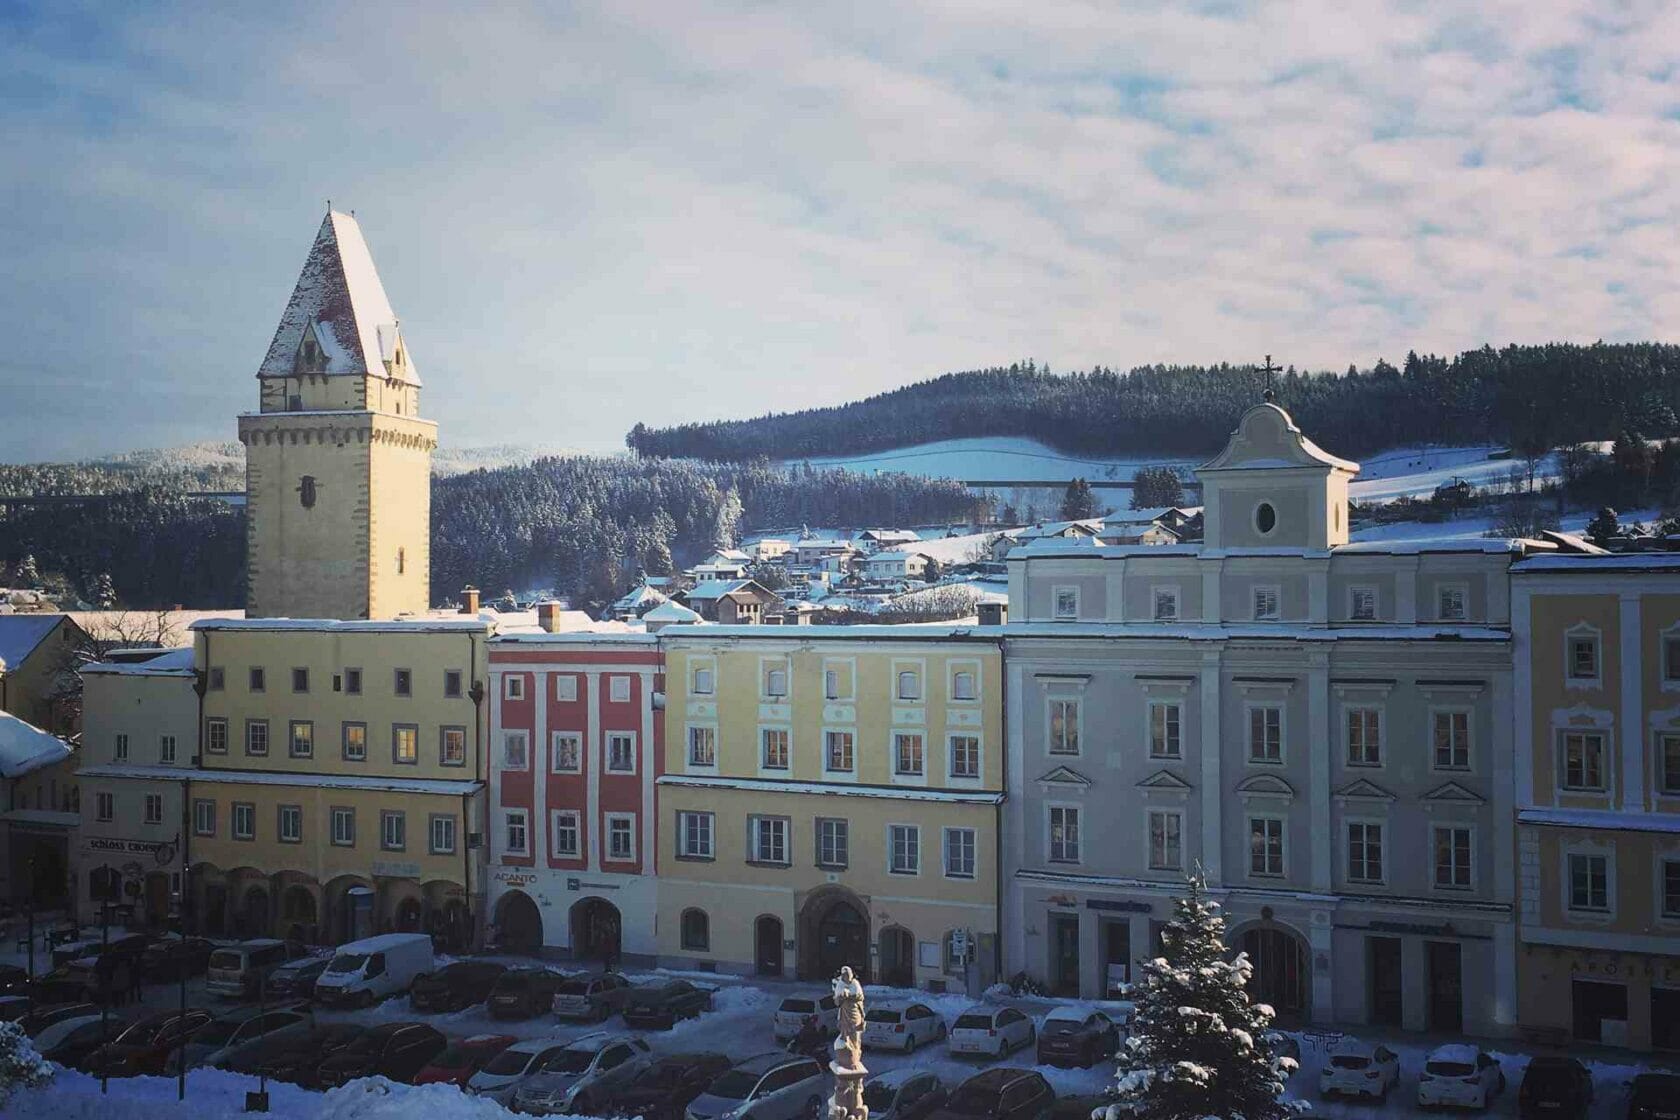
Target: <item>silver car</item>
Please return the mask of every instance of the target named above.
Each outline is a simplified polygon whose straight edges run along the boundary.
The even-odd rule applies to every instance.
[[[551,1056],[514,1091],[511,1105],[516,1112],[538,1115],[573,1113],[589,1115],[596,1104],[612,1092],[627,1085],[651,1063],[651,1049],[642,1038],[596,1032],[573,1041]]]
[[[634,985],[622,975],[615,973],[573,976],[561,983],[551,1002],[552,1011],[559,1019],[605,1021],[619,1012],[634,990]]]
[[[754,1057],[719,1075],[687,1108],[684,1120],[815,1120],[820,1114],[828,1088],[821,1066],[813,1059],[776,1052]]]

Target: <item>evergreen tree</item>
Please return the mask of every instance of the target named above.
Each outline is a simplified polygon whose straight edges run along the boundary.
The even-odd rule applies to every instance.
[[[1100,511],[1094,492],[1087,481],[1082,478],[1075,478],[1068,486],[1061,504],[1060,511],[1060,519],[1069,521],[1089,519],[1098,516]]]
[[[103,610],[113,609],[117,603],[117,597],[112,578],[109,572],[101,572],[97,578],[93,591],[96,606]]]
[[[15,570],[14,582],[21,588],[30,589],[40,588],[41,580],[34,555],[27,552],[19,562]]]
[[[1600,547],[1608,547],[1610,540],[1622,534],[1617,511],[1609,506],[1600,509],[1586,527],[1586,535],[1589,540]]]
[[[1131,509],[1151,509],[1182,506],[1184,502],[1183,486],[1175,470],[1165,466],[1142,467],[1134,474]]]
[[[1304,1103],[1281,1100],[1285,1081],[1296,1063],[1275,1053],[1267,1032],[1274,1013],[1268,1005],[1252,1003],[1246,988],[1252,969],[1245,953],[1228,960],[1224,921],[1199,872],[1189,882],[1189,894],[1175,902],[1175,914],[1163,933],[1164,957],[1142,964],[1143,980],[1131,988],[1134,1010],[1132,1032],[1118,1055],[1117,1086],[1122,1110],[1154,1120],[1280,1120],[1306,1110]]]
[[[0,1106],[4,1104],[14,1091],[46,1084],[54,1076],[54,1067],[35,1051],[28,1036],[16,1022],[0,1022]]]

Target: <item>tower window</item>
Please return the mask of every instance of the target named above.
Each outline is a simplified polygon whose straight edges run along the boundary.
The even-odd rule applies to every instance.
[[[1276,526],[1277,517],[1274,507],[1269,503],[1262,502],[1256,509],[1255,520],[1256,527],[1261,534],[1269,534]]]
[[[404,574],[406,566],[405,549],[399,548],[397,554],[397,570],[398,574]]]
[[[317,484],[314,476],[306,475],[301,477],[298,492],[301,505],[305,508],[311,508],[315,505],[317,496]]]

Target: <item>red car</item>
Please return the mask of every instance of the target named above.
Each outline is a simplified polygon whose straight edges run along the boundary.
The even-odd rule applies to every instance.
[[[469,1079],[493,1058],[518,1040],[512,1035],[477,1035],[451,1044],[437,1057],[417,1073],[413,1080],[413,1084],[448,1083],[464,1087]]]

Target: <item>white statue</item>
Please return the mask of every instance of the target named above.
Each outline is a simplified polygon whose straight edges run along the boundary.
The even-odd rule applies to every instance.
[[[839,1034],[833,1045],[834,1055],[830,1067],[835,1079],[835,1091],[829,1102],[829,1120],[867,1120],[868,1110],[863,1101],[863,1083],[868,1072],[862,1063],[862,1039],[864,1027],[864,990],[849,966],[843,966],[838,977],[832,983],[832,992],[837,1005],[836,1018]]]

